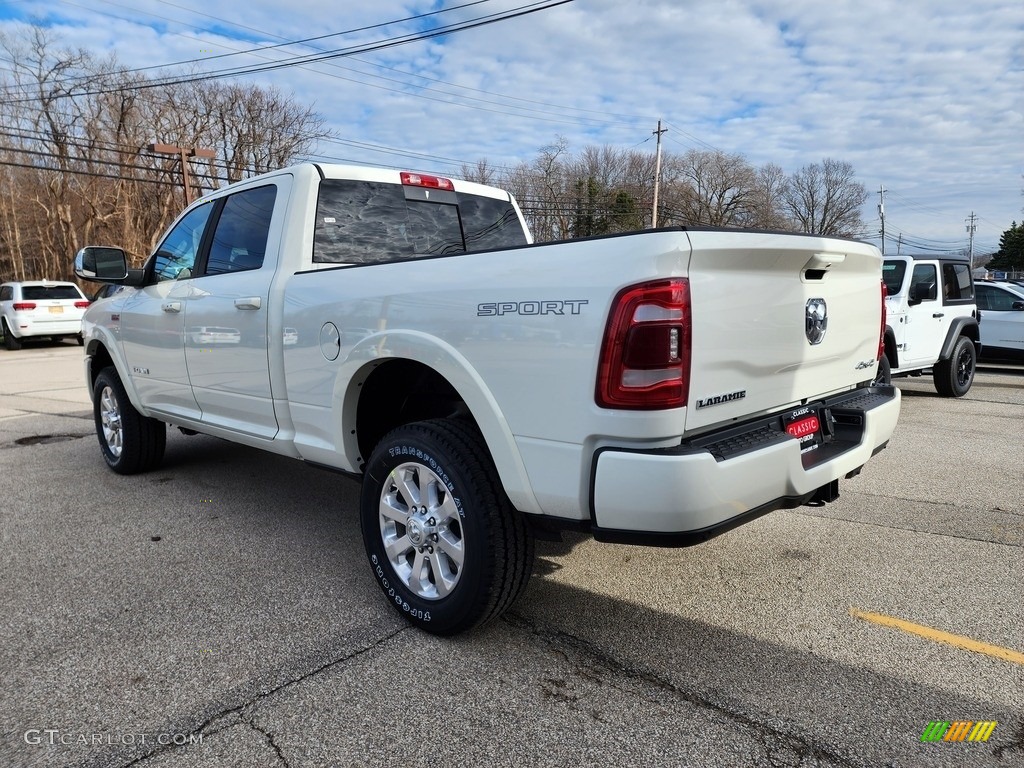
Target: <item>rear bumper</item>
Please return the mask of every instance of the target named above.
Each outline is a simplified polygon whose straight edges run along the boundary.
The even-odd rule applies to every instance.
[[[689,441],[670,449],[638,451],[610,448],[600,450],[595,457],[591,496],[592,531],[597,539],[652,545],[677,546],[699,543],[774,509],[798,507],[817,497],[827,501],[837,496],[837,480],[854,474],[888,442],[895,428],[900,408],[900,390],[883,386],[859,390],[810,405],[832,432],[818,449],[801,454],[799,441],[785,433],[781,415],[732,427],[727,431]]]
[[[82,325],[81,318],[54,320],[33,320],[16,316],[14,323],[8,323],[16,338],[57,335],[79,335],[82,331]]]

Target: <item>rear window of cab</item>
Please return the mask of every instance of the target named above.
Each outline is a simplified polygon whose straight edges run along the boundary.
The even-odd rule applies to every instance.
[[[527,244],[526,234],[510,201],[454,192],[450,190],[426,189],[390,183],[326,179],[320,183],[314,238],[313,263],[369,264],[512,247]]]

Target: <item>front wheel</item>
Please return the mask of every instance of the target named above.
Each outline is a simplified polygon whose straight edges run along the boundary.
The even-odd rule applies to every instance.
[[[514,602],[531,576],[534,545],[523,518],[506,497],[481,435],[475,428],[460,421],[445,419],[420,422],[397,428],[382,439],[370,456],[363,482],[360,509],[363,538],[373,574],[389,602],[411,623],[432,634],[450,635],[466,631],[500,615]]]
[[[142,416],[132,405],[125,389],[114,368],[110,366],[103,369],[96,378],[93,391],[94,419],[98,438],[104,459],[110,468],[120,474],[135,474],[156,468],[163,459],[166,441],[166,430],[164,422]]]
[[[935,364],[933,368],[933,379],[936,389],[940,395],[948,397],[961,397],[968,392],[973,382],[976,368],[976,352],[973,342],[965,336],[960,336],[957,340],[950,358]]]

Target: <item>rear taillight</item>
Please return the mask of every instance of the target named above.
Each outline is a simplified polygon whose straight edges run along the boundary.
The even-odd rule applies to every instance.
[[[595,401],[600,407],[628,409],[662,409],[682,407],[687,403],[690,366],[692,324],[688,281],[684,279],[671,279],[637,285],[625,289],[618,294],[613,304],[602,344]]]
[[[75,308],[84,309],[89,307],[90,303],[91,302],[83,300],[81,301],[75,301],[74,304]]]
[[[449,179],[430,175],[407,172],[401,172],[400,176],[402,184],[406,186],[413,186],[454,191],[454,185]]]
[[[876,359],[879,360],[885,355],[885,333],[887,318],[886,300],[887,296],[887,287],[883,279],[881,282],[881,322],[878,349]]]
[[[13,305],[13,309],[16,311],[28,311],[36,309],[36,304],[32,302],[15,302]]]

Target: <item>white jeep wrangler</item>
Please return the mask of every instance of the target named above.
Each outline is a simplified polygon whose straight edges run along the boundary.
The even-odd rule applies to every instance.
[[[883,278],[888,294],[886,301],[887,322],[884,337],[885,356],[880,357],[877,378],[878,383],[889,383],[892,377],[904,375],[919,376],[930,368],[938,394],[950,397],[961,397],[968,392],[973,382],[980,345],[979,317],[969,262],[965,259],[944,257],[898,255],[884,257]]]

